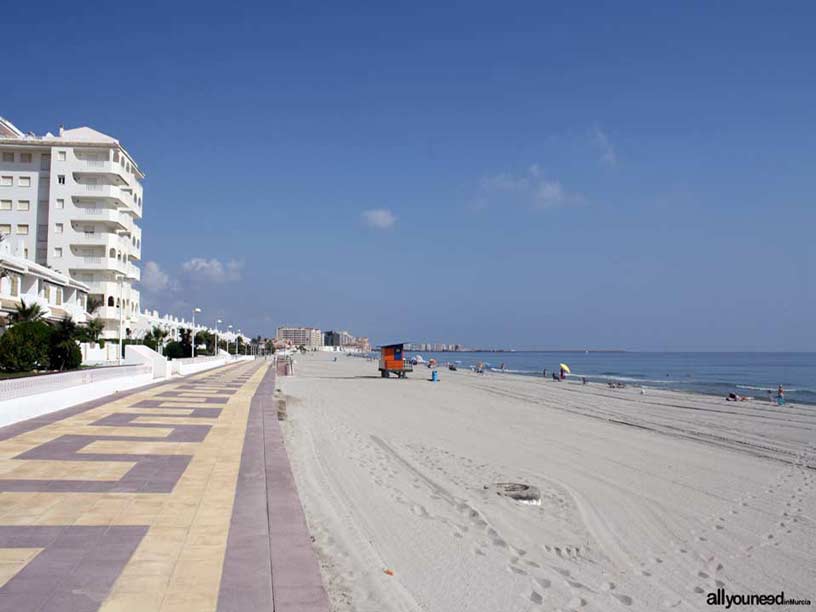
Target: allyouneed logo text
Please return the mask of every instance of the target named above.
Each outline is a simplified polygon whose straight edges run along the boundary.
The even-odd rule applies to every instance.
[[[787,598],[783,590],[776,594],[727,594],[724,588],[719,588],[714,592],[707,593],[707,604],[710,606],[723,606],[727,609],[737,606],[796,606],[803,605],[810,606],[812,601],[805,599]]]

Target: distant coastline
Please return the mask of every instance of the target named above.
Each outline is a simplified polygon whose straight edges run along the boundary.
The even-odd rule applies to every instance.
[[[458,353],[576,353],[580,354],[591,353],[602,353],[606,354],[613,353],[625,353],[628,351],[621,349],[529,349],[525,350],[511,349],[491,349],[475,348],[473,349],[446,350],[420,351],[412,349],[408,352]]]

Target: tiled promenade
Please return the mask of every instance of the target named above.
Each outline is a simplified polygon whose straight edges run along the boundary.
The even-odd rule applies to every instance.
[[[278,612],[327,612],[328,605],[293,482],[276,417],[273,368],[259,360],[234,365],[130,393],[121,394],[0,429],[0,611],[28,611],[271,610]]]

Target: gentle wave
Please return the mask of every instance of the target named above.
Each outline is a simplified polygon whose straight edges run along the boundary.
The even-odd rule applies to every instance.
[[[771,391],[776,392],[777,388],[776,386],[762,386],[740,385],[736,385],[737,388],[761,391]],[[812,394],[816,393],[816,391],[811,389],[806,388],[786,387],[783,386],[785,392],[798,393],[808,393]]]

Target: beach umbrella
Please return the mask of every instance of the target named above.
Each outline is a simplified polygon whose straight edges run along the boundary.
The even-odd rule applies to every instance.
[[[561,363],[560,366],[560,368],[564,370],[567,374],[571,373],[571,371],[567,364],[563,363]]]

